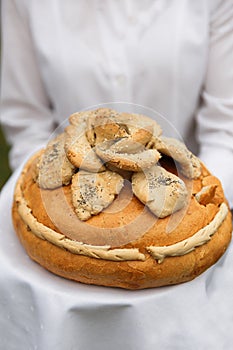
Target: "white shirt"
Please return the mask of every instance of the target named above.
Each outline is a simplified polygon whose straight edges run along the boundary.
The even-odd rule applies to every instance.
[[[54,0],[3,0],[2,13],[3,47],[2,70],[2,104],[1,117],[9,142],[13,145],[10,158],[12,167],[16,168],[29,153],[45,144],[57,126],[63,127],[69,115],[79,110],[93,108],[108,103],[116,109],[142,112],[157,119],[162,126],[165,134],[182,138],[188,147],[202,159],[213,173],[222,180],[228,200],[233,204],[233,117],[233,0],[227,0],[91,0],[70,1]],[[158,111],[163,117],[153,112]]]

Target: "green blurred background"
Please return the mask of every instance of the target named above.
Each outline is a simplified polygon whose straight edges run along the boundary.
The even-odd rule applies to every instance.
[[[1,126],[0,124],[0,190],[11,174],[8,162],[8,157],[9,147],[6,142]],[[1,57],[1,36],[0,38],[0,59]],[[0,17],[0,32],[1,30],[1,15]],[[1,14],[1,0],[0,1],[0,16]],[[0,62],[1,64],[1,60]]]
[[[0,190],[9,177],[11,173],[10,170],[8,161],[8,157],[9,147],[6,142],[1,126],[0,127]]]

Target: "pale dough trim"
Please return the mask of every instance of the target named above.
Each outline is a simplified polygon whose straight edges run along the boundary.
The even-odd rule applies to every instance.
[[[170,256],[179,256],[184,255],[192,251],[197,247],[204,244],[210,240],[212,235],[218,230],[222,223],[225,219],[228,213],[228,208],[226,204],[222,203],[219,210],[211,222],[204,227],[198,231],[192,236],[186,239],[171,245],[158,247],[153,246],[147,247],[148,252],[152,255],[152,257],[160,263],[164,260],[165,257]]]
[[[95,246],[86,244],[66,238],[66,236],[51,229],[37,221],[23,196],[21,188],[23,176],[26,171],[26,166],[23,172],[22,171],[21,177],[16,184],[15,197],[18,207],[18,212],[21,218],[24,222],[36,236],[49,242],[59,247],[67,250],[75,254],[82,255],[94,258],[116,261],[130,261],[134,260],[145,261],[146,257],[142,252],[141,254],[138,248],[133,248],[111,249],[111,246]],[[223,201],[218,212],[210,223],[198,231],[193,236],[169,246],[150,246],[146,248],[150,255],[160,263],[162,263],[165,257],[170,256],[182,256],[192,251],[197,247],[206,243],[210,240],[212,235],[218,230],[228,213],[228,208],[227,206]]]
[[[82,255],[94,258],[101,259],[116,261],[126,261],[136,260],[145,261],[145,255],[139,252],[138,248],[122,249],[111,249],[110,250],[111,246],[95,246],[86,244],[66,238],[66,236],[51,229],[39,222],[37,220],[33,215],[30,208],[27,205],[27,203],[23,196],[21,189],[21,183],[20,180],[16,186],[15,197],[18,207],[18,212],[21,218],[24,222],[30,229],[34,235],[51,243],[59,247],[67,250],[75,254]]]

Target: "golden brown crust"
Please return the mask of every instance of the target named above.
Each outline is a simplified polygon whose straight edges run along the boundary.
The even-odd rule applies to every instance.
[[[188,205],[170,218],[157,219],[133,196],[129,186],[125,188],[120,199],[120,211],[116,203],[107,210],[92,218],[88,222],[88,236],[83,229],[74,230],[74,220],[78,220],[75,215],[69,217],[62,206],[66,203],[66,209],[71,206],[71,195],[70,186],[65,186],[58,190],[41,190],[33,180],[33,176],[37,159],[35,155],[29,162],[20,178],[22,182],[21,190],[34,216],[40,222],[58,232],[62,231],[65,236],[92,245],[110,245],[112,249],[120,248],[131,249],[137,248],[145,257],[145,261],[113,261],[91,258],[87,256],[72,253],[36,236],[22,219],[19,213],[17,199],[15,198],[13,209],[13,220],[16,231],[29,256],[50,271],[58,275],[84,283],[120,287],[130,289],[139,289],[179,283],[191,280],[204,271],[218,260],[226,250],[231,238],[231,215],[229,210],[226,218],[208,243],[204,244],[185,255],[176,257],[168,257],[160,264],[150,255],[146,248],[152,245],[160,246],[170,245],[192,236],[199,230],[210,223],[219,211],[220,204],[225,201],[220,182],[204,168],[202,177],[192,182],[187,181],[187,185],[192,191],[192,197]],[[215,194],[209,197],[209,203],[204,205],[199,203],[195,198],[195,194],[199,192],[203,186],[215,186]],[[53,207],[54,202],[58,206],[53,213],[48,213],[48,207]],[[116,229],[114,237],[109,238],[109,233],[114,232],[114,225]],[[63,224],[61,231],[60,222],[56,221],[59,216]],[[59,215],[51,220],[54,213],[58,211]],[[102,226],[105,230],[98,230]],[[65,220],[68,216],[70,220]]]
[[[30,257],[37,262],[50,271],[63,277],[85,283],[99,285],[120,287],[128,289],[141,289],[179,283],[191,280],[203,272],[220,258],[225,251],[231,236],[229,228],[231,222],[230,213],[219,230],[208,244],[202,246],[189,254],[179,257],[172,257],[165,259],[163,263],[159,264],[149,256],[144,262],[132,261],[115,262],[111,261],[93,259],[85,256],[73,254],[33,235],[22,221],[18,213],[16,204],[14,204],[13,211],[13,218],[16,231],[22,243]]]

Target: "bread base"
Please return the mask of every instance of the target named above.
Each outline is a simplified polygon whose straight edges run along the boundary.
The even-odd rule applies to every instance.
[[[35,261],[48,270],[59,276],[86,284],[90,284],[123,288],[132,290],[149,288],[182,283],[192,280],[218,261],[220,257],[224,254],[231,239],[231,214],[229,210],[226,218],[208,242],[196,248],[190,253],[180,256],[174,256],[166,257],[161,264],[151,256],[145,247],[152,245],[163,245],[167,236],[167,245],[191,236],[197,231],[209,223],[217,213],[220,203],[225,201],[219,181],[214,177],[210,176],[207,170],[203,168],[203,178],[194,181],[193,188],[194,193],[199,188],[201,182],[215,182],[218,186],[215,197],[209,204],[200,205],[193,196],[188,206],[185,210],[186,215],[173,232],[166,233],[168,218],[160,219],[138,238],[116,248],[138,248],[145,256],[145,261],[110,261],[72,253],[36,236],[22,219],[19,213],[17,199],[14,200],[12,213],[15,230],[28,255]],[[26,165],[24,175],[21,175],[22,191],[28,201],[33,205],[32,212],[36,212],[36,206],[42,208],[43,203],[37,203],[40,190],[34,183],[32,179],[33,169],[35,165],[35,157]],[[42,216],[37,218],[38,222],[49,225],[44,208],[37,212]],[[101,213],[98,220],[103,221],[102,217],[107,213]],[[131,205],[136,205],[133,197]],[[152,214],[148,210],[148,220]],[[126,208],[125,216],[129,209]],[[37,199],[33,203],[33,198]]]

